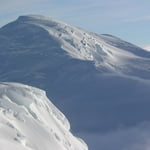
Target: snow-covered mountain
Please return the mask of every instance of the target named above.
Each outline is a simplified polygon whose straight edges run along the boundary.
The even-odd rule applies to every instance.
[[[136,70],[145,71],[143,68],[147,69],[148,67],[146,64],[150,57],[150,53],[136,46],[126,42],[120,39],[110,35],[99,35],[85,31],[82,29],[77,28],[42,16],[35,16],[29,15],[31,16],[23,16],[19,17],[16,21],[5,26],[0,30],[0,36],[1,44],[0,42],[1,55],[27,55],[41,55],[50,57],[50,53],[54,58],[61,53],[61,57],[65,57],[65,55],[68,55],[72,58],[80,60],[89,61],[93,62],[100,70],[104,69],[105,70],[118,73],[123,72],[126,74],[133,73],[133,69]],[[137,62],[133,66],[133,61]],[[141,65],[141,61],[143,62]]]
[[[24,83],[30,85],[46,90],[49,97],[58,108],[62,110],[71,122],[73,132],[78,135],[84,138],[89,146],[90,150],[98,150],[102,149],[109,150],[131,150],[138,150],[135,145],[142,146],[142,150],[146,150],[147,146],[143,147],[143,143],[147,143],[149,138],[147,135],[150,131],[148,127],[150,119],[149,115],[150,95],[150,52],[110,35],[100,35],[86,31],[82,29],[48,18],[41,16],[33,16],[21,16],[15,21],[6,25],[0,29],[0,81],[7,81]]]
[[[46,96],[45,92],[39,89],[24,85],[20,84],[12,83],[0,83],[0,149],[3,150],[51,150],[49,149],[56,150],[86,150],[88,149],[85,143],[80,139],[73,136],[70,132],[70,125],[68,121],[64,115],[54,106]]]

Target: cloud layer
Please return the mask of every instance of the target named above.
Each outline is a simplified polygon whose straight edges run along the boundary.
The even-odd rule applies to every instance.
[[[117,130],[113,131],[103,134],[100,135],[96,134],[91,135],[91,133],[85,137],[83,138],[86,139],[89,141],[91,141],[94,143],[90,143],[94,146],[93,147],[95,146],[95,150],[98,146],[99,149],[112,150],[149,150],[150,148],[150,122],[144,122],[142,123],[137,125],[133,127],[127,128],[121,128]]]

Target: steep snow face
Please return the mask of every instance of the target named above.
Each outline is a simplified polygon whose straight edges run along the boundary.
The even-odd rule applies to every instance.
[[[86,150],[88,149],[85,143],[81,140],[73,136],[70,132],[70,125],[68,121],[64,115],[54,106],[46,96],[45,92],[39,89],[35,88],[25,85],[13,83],[0,83],[0,145],[1,149],[10,150],[8,149],[15,150],[43,150],[41,149],[48,150],[50,149],[55,150]]]

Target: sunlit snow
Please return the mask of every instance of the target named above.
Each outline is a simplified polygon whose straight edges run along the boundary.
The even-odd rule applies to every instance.
[[[149,116],[150,112],[149,108],[150,104],[150,52],[114,36],[106,34],[100,34],[92,33],[83,29],[49,18],[41,16],[28,15],[19,17],[16,21],[10,23],[0,28],[0,81],[7,82],[17,82],[29,85],[45,90],[47,95],[58,108],[61,109],[70,121],[72,132],[85,140],[90,150],[146,150],[149,148],[150,130],[149,126],[150,118]],[[47,123],[38,113],[43,110],[38,105],[38,112],[34,104],[30,104],[31,100],[21,97],[25,101],[23,110],[29,113],[36,120]],[[61,120],[62,127],[69,129],[69,124]],[[27,146],[24,133],[20,144]],[[17,118],[23,121],[25,120],[20,114]],[[14,94],[11,97],[13,101]],[[9,100],[6,97],[6,102]],[[46,134],[45,136],[50,136]],[[63,143],[62,141],[58,143]]]
[[[39,89],[24,85],[20,84],[12,83],[0,83],[0,149],[3,150],[51,150],[49,149],[56,150],[87,150],[86,144],[81,140],[73,136],[70,132],[70,125],[68,121],[64,115],[54,106],[46,96],[45,92]]]

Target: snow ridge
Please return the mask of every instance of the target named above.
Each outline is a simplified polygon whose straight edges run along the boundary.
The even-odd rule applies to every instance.
[[[76,59],[77,59],[94,62],[96,67],[101,68],[105,68],[113,72],[122,73],[122,71],[127,65],[132,67],[132,65],[130,61],[135,60],[137,61],[137,66],[133,66],[138,69],[139,62],[140,60],[145,61],[149,60],[150,56],[150,53],[136,46],[111,35],[105,34],[100,35],[86,31],[82,29],[75,27],[59,21],[55,21],[55,20],[47,17],[41,16],[31,15],[27,15],[29,16],[20,16],[17,21],[19,23],[34,25],[39,27],[43,29],[49,33],[55,40],[57,40],[60,45],[61,48],[66,51],[68,55]],[[143,66],[143,68],[146,67],[147,66]]]
[[[48,100],[44,91],[36,88],[25,85],[14,83],[0,83],[0,140],[0,144],[2,149],[25,150],[42,150],[40,149],[49,150],[49,148],[56,150],[87,150],[87,147],[84,142],[74,137],[70,132],[70,125],[68,121],[64,115]]]

